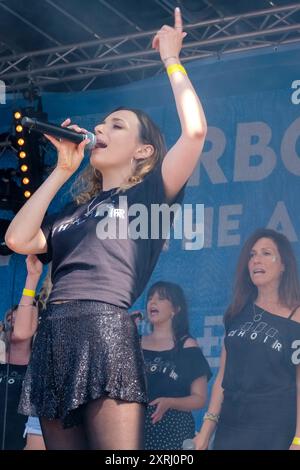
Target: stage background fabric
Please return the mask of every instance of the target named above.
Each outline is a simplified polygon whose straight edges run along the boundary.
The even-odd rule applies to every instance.
[[[241,245],[252,231],[259,227],[269,227],[284,232],[292,242],[298,258],[300,254],[299,236],[300,232],[299,208],[300,194],[300,147],[299,143],[300,129],[299,103],[300,89],[299,46],[290,46],[277,49],[267,49],[254,54],[236,55],[186,64],[187,70],[203,102],[209,127],[208,134],[200,165],[196,168],[187,188],[184,204],[192,204],[195,217],[195,204],[204,204],[204,247],[199,249],[202,236],[198,234],[198,248],[196,242],[189,250],[185,241],[171,240],[161,255],[158,265],[149,284],[161,279],[177,282],[184,288],[188,299],[192,334],[197,338],[211,366],[217,370],[223,334],[222,316],[231,297],[233,276]],[[174,143],[179,133],[179,122],[167,77],[164,73],[156,77],[117,88],[77,93],[43,93],[43,106],[50,121],[59,123],[67,117],[90,130],[109,112],[119,106],[126,106],[145,109],[163,130],[168,146]],[[18,302],[25,277],[24,256],[14,255],[0,259],[0,309],[2,317],[12,303]],[[6,105],[0,105],[0,132],[7,131],[12,121],[12,110],[25,102],[8,97]],[[0,159],[1,168],[16,165],[16,157],[11,153],[5,152]],[[58,194],[50,209],[55,209],[68,199],[68,195]],[[133,308],[145,310],[145,292]],[[54,152],[50,149],[47,155],[47,163],[54,162]],[[1,211],[0,216],[7,218],[9,213]],[[147,324],[143,324],[143,332],[147,332]],[[202,233],[201,223],[197,230]]]

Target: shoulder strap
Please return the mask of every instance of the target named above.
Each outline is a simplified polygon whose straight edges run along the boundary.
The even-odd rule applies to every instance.
[[[292,311],[288,318],[289,319],[291,319],[292,318],[294,314],[300,306],[300,304],[296,306]]]
[[[189,335],[185,335],[179,339],[178,344],[178,346],[181,350],[184,346],[185,341],[189,338]]]

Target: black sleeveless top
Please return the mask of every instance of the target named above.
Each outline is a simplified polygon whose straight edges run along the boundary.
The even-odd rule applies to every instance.
[[[285,318],[266,311],[254,304],[248,304],[241,313],[225,324],[226,333],[225,340],[225,346],[227,355],[224,376],[222,385],[225,391],[260,394],[262,393],[279,394],[288,390],[295,391],[296,383],[296,366],[300,361],[300,324],[292,319],[293,311],[289,318]]]
[[[162,351],[155,351],[143,349],[146,371],[148,390],[148,394],[150,402],[159,397],[182,397],[190,395],[190,388],[193,381],[198,378],[204,376],[209,380],[212,374],[207,361],[199,347],[190,347],[184,348],[183,345],[187,338],[185,336],[173,349]]]

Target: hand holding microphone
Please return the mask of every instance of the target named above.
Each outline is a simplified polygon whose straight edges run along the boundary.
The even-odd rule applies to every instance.
[[[58,156],[57,167],[72,174],[78,169],[84,156],[84,150],[87,148],[93,148],[96,144],[96,137],[85,129],[81,128],[76,125],[70,125],[71,121],[69,118],[64,121],[60,127],[53,124],[26,117],[22,118],[22,125],[33,131],[43,133],[48,140],[54,145],[58,152]]]

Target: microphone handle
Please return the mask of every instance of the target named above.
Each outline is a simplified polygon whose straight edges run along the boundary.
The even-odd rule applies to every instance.
[[[184,440],[182,446],[182,450],[195,450],[195,442],[193,441],[194,440],[189,438]]]
[[[76,132],[76,131],[43,121],[25,116],[21,121],[22,125],[32,131],[48,134],[58,138],[62,138],[68,140],[77,144],[81,143],[83,140],[90,139],[90,143],[85,147],[88,149],[92,149],[96,144],[96,138],[94,134],[90,132],[86,134],[82,133],[82,134]]]

